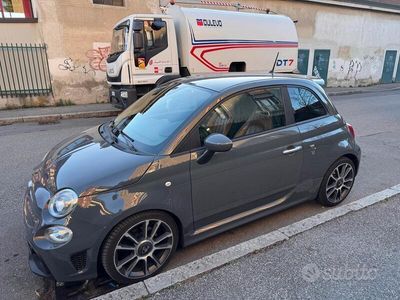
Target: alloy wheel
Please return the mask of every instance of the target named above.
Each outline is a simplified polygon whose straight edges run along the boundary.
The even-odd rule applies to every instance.
[[[326,186],[326,196],[328,200],[332,203],[337,203],[343,200],[347,196],[351,189],[353,184],[354,178],[354,170],[352,165],[348,163],[342,163],[337,166],[332,172],[327,181]]]
[[[130,279],[139,279],[152,274],[158,270],[165,262],[168,258],[172,250],[174,243],[174,239],[172,231],[169,225],[163,221],[155,219],[150,219],[139,222],[126,231],[119,240],[114,250],[114,264],[117,271],[123,276]]]

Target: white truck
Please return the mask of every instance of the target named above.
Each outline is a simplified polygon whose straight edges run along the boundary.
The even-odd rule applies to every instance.
[[[288,17],[280,15],[204,9],[200,8],[186,8],[171,4],[166,9],[164,14],[137,14],[131,15],[119,21],[114,28],[110,54],[107,60],[107,81],[110,87],[109,97],[114,106],[125,108],[156,86],[173,79],[180,77],[199,74],[237,72],[268,73],[275,65],[274,72],[292,72],[297,69],[297,60],[298,40],[296,28],[294,22]]]

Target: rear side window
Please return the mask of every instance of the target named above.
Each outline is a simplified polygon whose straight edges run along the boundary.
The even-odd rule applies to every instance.
[[[201,144],[203,145],[205,138],[212,133],[220,133],[225,135],[231,139],[233,139],[252,134],[254,134],[285,126],[285,115],[280,87],[272,88],[264,88],[251,91],[236,95],[225,101],[208,113],[199,126],[199,131]]]
[[[295,121],[299,122],[315,118],[325,115],[327,112],[320,99],[318,99],[316,95],[309,90],[305,88],[299,87],[288,87],[288,91],[291,102],[294,112]]]

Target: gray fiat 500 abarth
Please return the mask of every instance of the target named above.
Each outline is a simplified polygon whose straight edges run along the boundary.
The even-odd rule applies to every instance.
[[[228,76],[178,79],[156,88],[135,102],[112,121],[90,129],[65,140],[52,149],[34,171],[24,199],[24,215],[30,254],[29,263],[33,272],[42,276],[51,276],[58,282],[80,281],[97,277],[101,269],[116,281],[125,284],[142,280],[156,274],[166,265],[178,246],[185,246],[251,221],[308,200],[317,200],[324,205],[333,206],[343,201],[351,191],[360,162],[360,147],[356,144],[353,127],[345,122],[319,85],[310,80],[287,76],[232,75]]]

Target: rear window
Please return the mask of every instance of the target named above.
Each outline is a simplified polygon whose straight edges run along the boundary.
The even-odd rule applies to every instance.
[[[292,107],[293,107],[295,120],[296,122],[300,122],[308,120],[322,116],[328,114],[323,104],[319,98],[313,93],[309,90],[305,88],[299,87],[288,87],[288,91]]]

